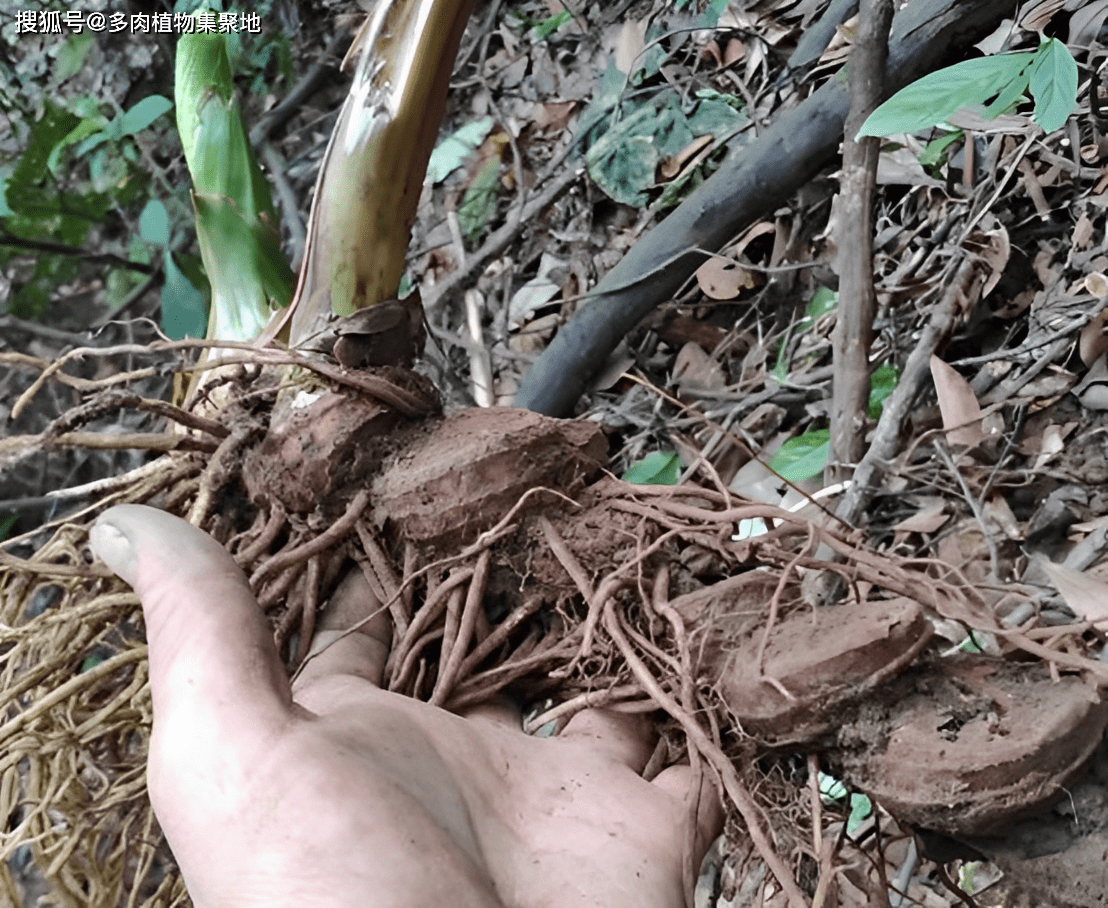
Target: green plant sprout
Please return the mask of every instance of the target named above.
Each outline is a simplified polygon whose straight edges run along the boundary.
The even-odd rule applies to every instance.
[[[821,476],[828,462],[830,447],[830,431],[826,429],[812,429],[785,442],[771,458],[768,465],[771,470],[789,482],[798,483]],[[867,416],[872,419],[880,418],[884,402],[891,394],[899,378],[899,370],[890,364],[882,364],[871,375],[869,396],[867,404]]]
[[[677,485],[680,463],[678,454],[673,451],[660,451],[649,454],[629,467],[621,476],[624,481],[637,484],[650,484]]]

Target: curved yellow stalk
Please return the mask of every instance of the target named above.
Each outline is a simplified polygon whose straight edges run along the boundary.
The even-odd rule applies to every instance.
[[[357,57],[356,75],[324,156],[313,201],[306,252],[292,306],[289,344],[299,346],[324,330],[329,321],[394,296],[401,276],[408,240],[428,162],[442,119],[451,71],[474,0],[380,0],[355,41],[348,58]]]

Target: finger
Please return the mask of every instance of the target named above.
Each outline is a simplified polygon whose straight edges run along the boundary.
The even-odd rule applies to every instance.
[[[284,720],[292,706],[289,685],[269,628],[239,568],[219,544],[197,528],[163,511],[141,505],[122,505],[106,510],[89,531],[93,551],[137,592],[143,606],[149,651],[151,685],[156,723],[176,725],[199,745],[255,727],[261,722]]]
[[[308,685],[330,676],[350,675],[364,679],[377,686],[381,686],[392,635],[392,621],[359,569],[354,567],[343,579],[323,612],[312,640],[310,657],[297,677],[293,689],[295,695]],[[352,632],[346,632],[356,625],[360,625]]]
[[[606,752],[612,759],[622,763],[641,775],[653,751],[656,738],[652,723],[645,713],[624,713],[609,709],[586,709],[574,715],[559,736],[558,740],[572,740],[587,741],[597,749]]]
[[[689,765],[674,765],[661,771],[652,783],[688,805],[694,810],[697,833],[697,863],[715,838],[722,832],[725,816],[719,794],[710,771],[703,771],[697,775]]]

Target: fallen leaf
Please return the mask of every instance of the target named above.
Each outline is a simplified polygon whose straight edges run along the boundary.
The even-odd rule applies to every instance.
[[[1085,276],[1083,283],[1084,288],[1089,293],[1101,297],[1108,296],[1108,278],[1102,272],[1093,272]]]
[[[663,160],[659,169],[661,177],[666,180],[671,180],[683,170],[687,162],[694,157],[702,150],[714,142],[714,137],[710,134],[696,138],[675,155]]]
[[[1108,334],[1106,322],[1107,309],[1092,318],[1082,329],[1079,336],[1078,348],[1080,357],[1086,366],[1092,366],[1108,349]]]
[[[673,367],[673,379],[680,393],[691,387],[700,390],[717,390],[726,386],[726,376],[721,366],[699,345],[691,342],[685,344],[678,353]]]
[[[936,389],[944,429],[951,444],[973,446],[983,440],[984,435],[981,425],[981,410],[976,396],[966,380],[954,369],[936,356],[931,356],[931,370]]]
[[[701,290],[712,299],[727,300],[736,298],[741,290],[756,286],[751,273],[735,262],[714,255],[696,270],[696,278]]]
[[[915,514],[897,523],[892,529],[897,533],[918,533],[925,534],[935,532],[945,524],[949,518],[946,512],[944,503],[940,502],[922,509]]]
[[[615,50],[615,63],[617,68],[625,74],[631,73],[633,67],[644,46],[647,23],[645,19],[641,21],[631,20],[625,21],[621,27]]]
[[[1095,624],[1108,621],[1108,583],[1042,558],[1040,565],[1068,606],[1079,616]]]

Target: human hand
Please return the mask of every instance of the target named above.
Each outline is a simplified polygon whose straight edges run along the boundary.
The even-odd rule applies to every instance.
[[[536,739],[521,732],[519,717],[506,707],[486,707],[461,716],[379,688],[392,632],[385,614],[339,640],[343,630],[380,607],[359,572],[346,577],[324,614],[312,649],[336,641],[310,661],[291,688],[264,618],[240,570],[217,542],[183,521],[147,506],[123,505],[106,511],[89,533],[95,551],[140,596],[146,621],[154,718],[147,773],[151,801],[197,908],[281,906],[519,908],[586,906],[677,908],[687,896],[681,866],[696,866],[723,821],[718,799],[710,785],[694,785],[689,767],[670,767],[649,783],[640,777],[652,747],[646,718],[594,710],[578,714],[558,738]]]

